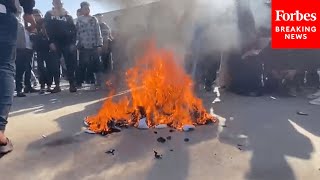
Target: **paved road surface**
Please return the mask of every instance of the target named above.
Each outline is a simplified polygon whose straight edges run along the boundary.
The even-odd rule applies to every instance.
[[[168,129],[158,130],[158,134],[154,134],[153,130],[143,131],[131,128],[105,137],[81,133],[83,117],[95,113],[101,105],[102,99],[107,94],[102,91],[97,92],[81,91],[76,94],[70,94],[66,91],[55,95],[31,95],[26,98],[16,99],[11,115],[7,133],[15,145],[15,151],[0,160],[0,180],[69,180],[77,179],[92,180],[107,179],[130,180],[198,180],[228,179],[232,180],[249,179],[284,180],[320,180],[320,107],[308,105],[307,100],[303,98],[281,98],[274,100],[267,96],[258,98],[242,97],[231,94],[224,94],[222,103],[212,105],[213,95],[203,93],[202,97],[207,108],[213,107],[216,113],[223,117],[219,125],[214,125],[199,127],[194,132],[186,133],[170,133]],[[165,137],[172,136],[172,140],[163,144],[159,144],[156,139],[161,136]],[[153,150],[156,150],[163,155],[163,160],[154,159]],[[309,116],[300,116],[296,114],[297,110],[309,113]],[[116,149],[114,156],[104,153],[110,149]],[[184,138],[190,138],[189,142],[184,142]]]

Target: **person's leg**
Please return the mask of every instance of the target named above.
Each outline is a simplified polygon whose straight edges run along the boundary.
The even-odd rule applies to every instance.
[[[101,57],[101,63],[103,66],[103,72],[107,74],[111,72],[113,68],[112,55],[112,53],[110,52],[106,52],[102,54]]]
[[[34,88],[38,86],[39,82],[38,78],[36,74],[36,73],[38,73],[33,70],[34,68],[31,70],[31,83],[33,87]]]
[[[320,105],[320,85],[319,87],[320,81],[320,70],[317,70],[317,73],[319,78],[319,82],[317,83],[318,87],[317,86],[318,91],[310,96],[312,97],[310,98],[315,99],[308,102],[311,104],[314,105]]]
[[[53,78],[54,77],[50,76],[49,72],[48,68],[49,70],[50,58],[50,53],[47,49],[47,51],[45,50],[41,52],[41,58],[43,59],[44,63],[44,68],[45,84],[47,84],[47,86],[51,86],[53,83]]]
[[[95,82],[95,78],[94,73],[93,73],[91,68],[87,68],[86,71],[86,82],[89,84],[94,84]],[[92,60],[88,61],[91,63],[90,61]]]
[[[15,63],[14,64],[16,51],[17,27],[17,20],[13,14],[0,14],[0,20],[1,24],[0,29],[0,51],[1,49],[0,58],[0,149],[0,153],[4,154],[12,151],[12,144],[7,139],[4,133],[6,126],[9,112],[12,104],[13,98],[14,89]]]
[[[100,87],[102,82],[101,83],[102,79],[102,72],[103,68],[102,67],[102,63],[99,55],[97,50],[95,48],[93,51],[92,49],[91,55],[92,59],[91,59],[89,67],[90,67],[90,71],[94,74],[93,84],[94,84],[99,87]]]
[[[309,101],[310,104],[315,105],[320,105],[320,84],[319,86],[320,82],[320,69],[317,70],[318,79],[317,77],[318,81],[316,84],[317,92],[314,93],[308,96],[308,98],[312,99],[314,100]]]
[[[218,75],[216,79],[217,85],[218,87],[222,88],[229,87],[230,83],[229,64],[228,66],[228,54],[226,53],[222,53],[221,51],[220,56],[220,66],[218,71]]]
[[[230,68],[230,72],[231,80],[230,89],[231,91],[239,94],[243,94],[245,90],[244,89],[243,79],[245,79],[245,74],[242,72],[244,68],[245,69],[244,65],[244,61],[241,58],[241,54],[237,53],[231,53],[229,57],[228,65]]]
[[[313,94],[309,96],[310,98],[315,99],[311,101],[308,103],[315,105],[320,105],[320,50],[316,50],[313,54],[314,54],[313,60],[313,64],[312,65],[316,68],[314,68],[316,72],[317,76],[315,81],[316,81],[315,85],[317,90],[318,91]]]
[[[287,81],[287,83],[288,95],[292,97],[296,97],[297,95],[298,79],[297,74],[297,70],[291,69],[290,71],[289,69],[285,77],[285,78]]]
[[[61,91],[60,86],[60,60],[61,54],[59,50],[55,52],[50,52],[49,55],[49,59],[47,64],[49,77],[54,80],[55,86],[55,88],[50,92],[55,93],[57,93]]]
[[[60,73],[61,77],[62,77],[66,80],[68,80],[67,70],[64,56],[63,58],[60,58]]]
[[[64,57],[67,69],[67,75],[70,87],[69,90],[71,92],[75,92],[77,91],[75,81],[75,74],[77,66],[76,51],[71,48],[71,45],[67,45],[61,49],[63,56]]]
[[[87,80],[88,84],[90,84],[92,88],[94,88],[95,80],[94,63],[95,59],[94,58],[94,54],[92,49],[91,49],[87,51],[89,55],[87,64],[86,75],[86,82]]]
[[[37,52],[37,62],[38,68],[39,80],[41,91],[41,93],[44,92],[45,87],[47,80],[46,70],[45,65],[45,58],[42,52],[38,51],[40,52]]]
[[[108,69],[108,67],[107,60],[108,56],[106,52],[103,52],[101,56],[102,63],[103,67],[103,72],[106,73]]]
[[[12,104],[12,100],[14,91],[14,68],[15,50],[15,46],[13,45],[3,44],[5,43],[0,42],[0,47],[1,51],[0,56],[0,85],[1,83],[0,90],[0,131],[4,131],[7,123],[8,114]],[[1,136],[0,141],[3,140]]]
[[[50,71],[50,66],[52,66],[51,60],[50,57],[50,52],[46,50],[42,51],[40,51],[39,54],[40,62],[43,62],[40,64],[43,64],[43,69],[42,73],[45,73],[42,75],[44,78],[44,85],[47,84],[47,91],[50,91],[53,83],[53,76],[51,72]]]
[[[114,63],[113,54],[111,51],[109,54],[109,65],[110,65],[109,69],[109,73],[113,72],[114,68]]]
[[[24,97],[26,96],[22,93],[23,87],[23,76],[25,72],[25,54],[23,49],[17,49],[16,52],[16,62],[15,60],[16,70],[15,79],[17,95],[19,97]]]
[[[38,91],[32,88],[31,80],[33,75],[32,68],[33,54],[33,50],[27,49],[25,49],[25,58],[24,56],[25,68],[26,68],[25,71],[24,81],[25,87],[24,92],[27,93],[31,93],[38,92]]]
[[[86,70],[88,66],[89,57],[90,57],[87,51],[88,50],[82,49],[80,50],[79,51],[79,65],[77,69],[78,69],[77,76],[77,82],[78,86],[81,86],[85,79],[86,74]]]
[[[208,92],[213,90],[213,86],[217,76],[217,72],[220,66],[219,59],[218,55],[213,53],[213,54],[207,56],[205,64],[205,79],[204,83],[206,91],[208,91]]]
[[[25,50],[25,55],[24,60],[25,66],[24,83],[24,88],[25,86],[24,91],[25,93],[29,93],[29,89],[33,88],[32,87],[31,82],[32,73],[31,70],[32,72],[32,67],[29,55],[28,50]]]

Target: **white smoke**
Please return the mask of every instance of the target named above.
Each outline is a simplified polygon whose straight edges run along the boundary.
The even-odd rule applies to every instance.
[[[150,37],[156,39],[158,44],[162,46],[168,47],[174,50],[182,57],[190,50],[191,43],[194,36],[194,32],[197,27],[202,26],[206,27],[202,34],[203,43],[202,48],[203,53],[207,53],[221,51],[230,51],[239,47],[239,33],[237,11],[236,7],[237,5],[236,1],[244,1],[244,5],[250,6],[254,15],[257,28],[262,27],[268,27],[270,24],[269,19],[270,11],[265,5],[263,0],[176,0],[162,0],[152,5],[138,8],[130,8],[122,12],[117,20],[115,29],[122,35],[130,39],[126,45],[126,50],[129,57],[133,55],[140,50],[133,44]],[[123,8],[128,7],[133,7],[145,3],[153,2],[155,0],[110,0],[105,2],[117,4]],[[102,0],[96,0],[102,3]]]

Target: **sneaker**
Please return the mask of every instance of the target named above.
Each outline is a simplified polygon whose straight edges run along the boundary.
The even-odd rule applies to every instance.
[[[77,92],[77,89],[75,85],[70,85],[69,91],[71,92],[69,93],[73,93]]]
[[[320,97],[311,101],[309,101],[310,104],[315,105],[320,105]]]
[[[53,93],[57,93],[61,92],[61,88],[58,86],[57,86],[49,92]]]
[[[317,91],[317,92],[308,96],[306,96],[310,99],[314,99],[320,97],[320,90]]]
[[[17,97],[26,97],[26,95],[22,92],[18,92],[17,95]]]

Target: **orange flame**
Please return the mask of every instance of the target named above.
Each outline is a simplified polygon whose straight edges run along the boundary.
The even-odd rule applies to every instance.
[[[151,127],[162,124],[166,124],[179,130],[185,125],[203,125],[210,122],[215,122],[218,120],[206,112],[201,100],[194,95],[193,90],[193,83],[190,77],[185,72],[183,68],[176,63],[173,53],[167,50],[159,49],[152,42],[143,57],[138,60],[136,66],[127,71],[127,83],[131,91],[131,96],[122,98],[119,102],[115,102],[111,99],[107,99],[104,103],[98,114],[87,118],[89,129],[98,133],[105,132],[110,132],[110,128],[109,123],[112,122],[118,124],[125,124],[134,126],[138,126],[139,119],[146,117],[148,126]]]

